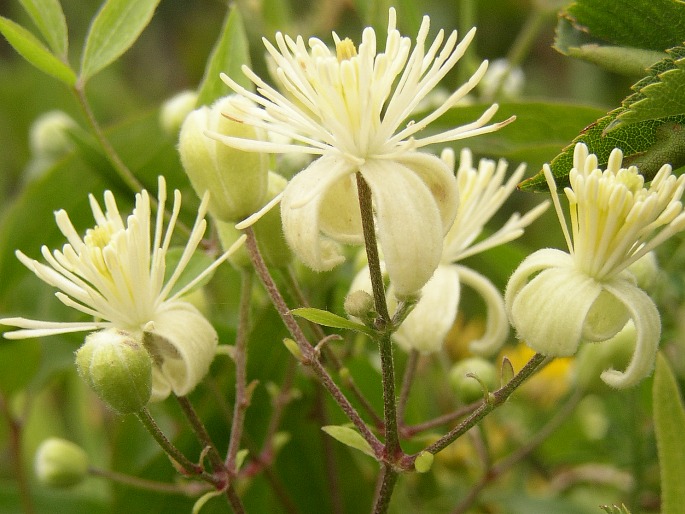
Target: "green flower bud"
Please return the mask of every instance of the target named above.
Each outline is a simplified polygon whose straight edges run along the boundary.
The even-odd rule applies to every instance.
[[[58,438],[50,438],[43,441],[36,451],[34,462],[35,474],[40,482],[51,487],[71,487],[80,483],[86,478],[88,470],[89,460],[85,451],[77,445],[69,441]]]
[[[454,365],[451,370],[449,376],[450,381],[460,401],[466,404],[476,401],[484,397],[484,387],[488,391],[492,391],[496,389],[498,384],[498,376],[496,368],[491,362],[479,357],[471,357],[463,360]]]
[[[195,107],[198,95],[195,91],[187,90],[178,93],[164,102],[161,107],[159,117],[160,124],[165,133],[171,136],[177,136],[183,122],[187,116]]]
[[[123,414],[139,412],[150,400],[152,388],[152,359],[142,343],[127,332],[115,329],[106,329],[87,336],[84,344],[76,353],[76,363],[79,374],[100,398],[113,409]]]
[[[649,292],[653,287],[657,279],[659,272],[659,266],[654,252],[649,252],[643,256],[628,267],[628,270],[633,273],[637,281],[637,285],[642,289]]]
[[[45,156],[53,158],[58,158],[64,155],[73,149],[73,144],[67,133],[78,126],[76,122],[68,115],[61,111],[55,110],[43,114],[36,119],[31,126],[29,136],[29,143],[31,151],[35,156]]]
[[[257,240],[259,249],[268,266],[273,267],[286,267],[292,260],[292,254],[283,235],[280,210],[278,207],[274,207],[260,218],[252,227]],[[234,223],[226,223],[216,219],[217,232],[223,248],[227,249],[242,235],[242,231],[235,228]],[[287,180],[276,173],[268,172],[268,191],[265,200],[265,204],[281,193],[287,184]],[[239,269],[251,266],[250,258],[244,245],[228,258],[233,266]]]
[[[204,106],[190,113],[183,123],[179,137],[179,150],[182,163],[193,187],[201,198],[207,190],[211,193],[209,211],[216,219],[228,222],[239,221],[253,213],[263,206],[267,192],[269,160],[268,155],[257,152],[246,152],[229,147],[207,136],[205,132],[210,131],[224,135],[246,139],[261,139],[261,133],[256,128],[227,118],[222,113],[230,103],[248,102],[247,100],[230,96],[220,99],[210,107]]]
[[[375,304],[373,296],[366,291],[362,290],[357,290],[349,293],[346,297],[344,303],[344,309],[347,315],[357,318],[365,322],[372,320],[376,317]]]

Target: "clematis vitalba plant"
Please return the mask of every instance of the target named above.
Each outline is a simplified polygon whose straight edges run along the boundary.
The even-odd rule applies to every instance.
[[[622,167],[623,152],[616,148],[611,154],[606,170],[599,169],[597,159],[581,142],[575,146],[569,187],[565,189],[570,211],[570,233],[556,193],[556,186],[548,165],[544,169],[557,213],[568,247],[568,252],[554,249],[540,250],[527,257],[511,277],[506,290],[505,299],[508,314],[520,338],[535,351],[552,356],[574,355],[582,341],[600,342],[613,338],[631,319],[635,326],[636,342],[634,354],[625,372],[609,369],[602,372],[601,379],[617,389],[632,386],[652,372],[661,334],[660,317],[654,302],[637,284],[635,276],[627,269],[665,240],[685,228],[685,217],[681,200],[685,185],[685,176],[673,176],[670,164],[663,165],[647,188],[636,166]]]
[[[247,151],[279,153],[293,152],[317,155],[317,159],[293,178],[283,192],[281,206],[284,234],[295,254],[307,265],[317,271],[330,270],[345,259],[338,244],[362,244],[364,240],[358,196],[357,173],[371,189],[380,245],[397,295],[405,297],[417,292],[432,275],[440,260],[443,237],[455,217],[458,203],[456,182],[451,171],[439,157],[420,150],[428,145],[460,140],[497,130],[514,119],[488,125],[497,110],[495,103],[472,123],[420,137],[424,129],[464,98],[479,82],[487,68],[484,60],[466,83],[457,89],[436,109],[419,119],[412,119],[416,107],[451,70],[465,53],[475,34],[472,29],[459,43],[456,30],[446,37],[441,29],[433,42],[427,46],[430,19],[424,16],[413,50],[411,40],[398,32],[395,9],[390,8],[385,49],[379,50],[376,32],[371,28],[365,29],[358,49],[348,38],[342,39],[334,34],[335,51],[331,51],[320,39],[311,38],[308,49],[302,37],[293,38],[276,33],[276,46],[264,39],[267,51],[277,66],[276,76],[282,91],[275,90],[246,66],[242,70],[255,85],[259,94],[252,93],[227,76],[222,78],[236,93],[250,100],[250,104],[235,102],[224,109],[227,117],[290,139],[289,144],[243,138],[214,131],[208,134],[227,145]]]

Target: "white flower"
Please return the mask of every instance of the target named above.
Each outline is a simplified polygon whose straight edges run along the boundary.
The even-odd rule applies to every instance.
[[[137,334],[153,357],[153,399],[165,398],[172,391],[178,395],[187,394],[204,377],[214,356],[218,341],[215,329],[194,306],[183,300],[182,296],[194,287],[239,246],[241,240],[203,272],[176,291],[172,291],[201,241],[206,228],[205,216],[210,195],[203,198],[197,217],[177,266],[165,283],[165,261],[181,205],[181,194],[175,190],[170,222],[164,231],[164,209],[166,201],[166,182],[160,175],[157,214],[152,219],[150,197],[146,190],[136,195],[136,204],[132,214],[123,222],[111,190],[104,193],[105,212],[91,194],[89,202],[97,225],[80,238],[64,209],[55,213],[57,225],[68,241],[61,251],[41,247],[47,266],[17,251],[19,260],[43,281],[58,289],[56,296],[62,303],[93,318],[89,321],[67,322],[40,321],[23,318],[0,318],[0,323],[23,329],[3,334],[8,340],[114,328]]]
[[[410,119],[417,106],[439,83],[461,58],[474,36],[473,29],[458,45],[456,30],[446,38],[442,29],[432,44],[426,48],[430,19],[424,16],[413,50],[410,38],[401,36],[396,27],[396,10],[390,9],[385,49],[379,53],[375,31],[369,27],[364,30],[358,50],[350,40],[333,35],[336,47],[334,53],[319,39],[311,38],[307,47],[302,37],[292,38],[276,33],[276,47],[265,40],[265,45],[277,67],[276,73],[282,92],[278,92],[246,67],[242,70],[257,87],[258,94],[252,93],[224,75],[223,80],[236,92],[258,104],[251,108],[237,105],[225,113],[229,117],[289,138],[293,144],[243,139],[215,133],[209,135],[230,146],[244,150],[284,153],[292,152],[319,155],[317,159],[293,178],[283,193],[281,208],[286,239],[300,259],[315,271],[329,270],[344,260],[339,244],[363,244],[355,174],[359,172],[372,191],[379,240],[397,295],[408,296],[421,288],[433,273],[440,260],[443,237],[455,216],[457,191],[453,174],[438,157],[417,150],[427,145],[462,139],[496,130],[513,119],[486,126],[498,108],[494,104],[475,122],[419,138],[421,132],[473,89],[486,71],[487,62],[483,62],[473,76],[431,112],[418,120]]]
[[[556,185],[549,166],[545,165],[544,170],[570,253],[554,249],[539,250],[528,257],[513,274],[506,289],[505,302],[509,317],[520,338],[536,351],[550,356],[567,356],[575,353],[581,341],[605,341],[619,332],[630,318],[634,321],[636,335],[635,352],[626,370],[622,372],[613,369],[605,370],[600,376],[608,385],[620,388],[633,385],[651,372],[660,336],[660,318],[656,306],[647,294],[637,286],[635,277],[628,268],[660,243],[685,227],[685,214],[680,200],[685,188],[685,176],[677,177],[671,174],[671,165],[663,165],[647,189],[636,167],[622,168],[622,152],[618,149],[612,150],[606,171],[598,169],[597,156],[588,153],[587,147],[579,142],[574,150],[574,165],[569,177],[571,187],[565,189],[570,207],[572,239],[556,193]]]
[[[487,307],[487,326],[482,338],[471,343],[471,350],[477,353],[488,355],[498,350],[506,340],[509,330],[502,294],[487,278],[476,271],[457,263],[465,258],[510,241],[521,236],[525,228],[547,208],[548,202],[542,203],[523,216],[515,212],[499,230],[477,242],[486,224],[501,207],[523,177],[526,165],[520,165],[505,183],[507,162],[481,159],[477,170],[473,166],[472,154],[467,148],[461,151],[459,168],[456,175],[459,188],[459,208],[454,223],[445,237],[441,261],[435,273],[422,290],[420,300],[394,335],[398,343],[406,349],[415,349],[425,353],[431,353],[439,350],[448,332],[456,320],[460,298],[461,285],[467,285],[481,295]],[[450,149],[441,155],[453,170],[454,156]]]

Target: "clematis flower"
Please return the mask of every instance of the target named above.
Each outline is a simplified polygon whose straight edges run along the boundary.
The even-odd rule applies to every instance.
[[[438,351],[457,316],[462,285],[467,285],[479,294],[485,302],[487,313],[486,330],[481,338],[471,342],[470,347],[473,352],[484,355],[495,353],[506,340],[509,330],[502,294],[489,279],[476,271],[458,263],[463,259],[520,237],[526,227],[548,207],[548,202],[544,202],[522,216],[515,212],[499,230],[482,239],[478,240],[486,224],[501,207],[523,177],[526,165],[520,165],[505,183],[507,162],[481,159],[476,170],[473,166],[472,154],[467,148],[461,151],[459,167],[456,174],[459,194],[459,208],[454,222],[445,237],[441,259],[434,275],[422,289],[420,300],[394,335],[397,342],[406,349],[415,349],[424,353],[430,353]],[[451,150],[445,150],[441,157],[453,170],[455,157]],[[395,303],[389,294],[388,300],[394,308]]]
[[[235,103],[225,111],[226,116],[288,138],[292,143],[250,140],[211,132],[210,136],[232,147],[259,152],[312,154],[319,157],[295,176],[283,192],[281,206],[284,233],[288,244],[305,264],[317,271],[330,270],[344,260],[339,244],[363,244],[363,236],[355,176],[358,172],[371,189],[379,241],[397,294],[404,297],[418,291],[432,275],[440,260],[443,237],[453,221],[457,207],[457,189],[453,174],[439,157],[418,150],[428,145],[458,140],[494,131],[514,119],[487,125],[498,108],[494,104],[472,123],[429,135],[420,134],[473,89],[486,71],[487,62],[483,62],[471,78],[431,112],[422,117],[412,118],[415,109],[457,63],[474,37],[473,29],[458,43],[456,30],[448,36],[441,30],[431,45],[426,45],[430,20],[424,16],[413,50],[410,38],[402,36],[396,28],[396,12],[391,7],[384,51],[378,52],[375,30],[366,27],[358,49],[350,39],[342,39],[334,33],[335,50],[331,51],[320,39],[311,38],[306,46],[302,37],[292,38],[277,32],[275,46],[264,39],[266,49],[277,65],[276,76],[282,91],[277,91],[248,68],[242,68],[245,74],[256,86],[259,94],[252,93],[227,76],[222,77],[232,90],[254,102],[253,106]]]
[[[575,353],[581,341],[604,342],[618,333],[630,319],[634,322],[636,336],[635,351],[625,371],[609,369],[600,374],[603,381],[616,388],[629,387],[651,373],[660,337],[660,317],[654,302],[638,285],[630,266],[675,233],[685,228],[685,215],[681,201],[685,185],[685,176],[672,176],[670,165],[663,165],[647,189],[636,167],[622,168],[622,153],[618,148],[612,151],[605,172],[598,168],[597,156],[588,153],[586,145],[578,143],[574,151],[573,168],[569,174],[570,187],[565,189],[571,217],[571,237],[556,192],[556,185],[549,166],[545,165],[544,171],[568,247],[568,253],[555,249],[542,249],[527,257],[511,277],[505,293],[507,313],[520,338],[535,351],[552,356],[568,356]]]
[[[204,195],[197,217],[179,261],[169,278],[165,281],[166,258],[181,205],[181,194],[176,189],[169,224],[164,231],[164,209],[166,201],[166,182],[160,175],[157,214],[152,219],[150,198],[147,190],[137,194],[134,211],[124,222],[111,190],[104,193],[105,211],[91,194],[90,203],[96,225],[81,238],[63,209],[55,213],[57,225],[68,241],[61,251],[42,247],[42,254],[47,264],[40,263],[17,251],[18,259],[43,281],[58,289],[56,296],[63,304],[91,317],[89,321],[63,322],[41,321],[18,317],[0,319],[0,323],[22,329],[4,334],[8,340],[111,329],[124,331],[144,343],[153,360],[152,377],[152,398],[159,400],[171,394],[186,395],[204,377],[215,354],[218,342],[217,333],[207,319],[192,305],[182,298],[233,252],[243,241],[238,242],[204,271],[174,292],[181,276],[198,246],[206,229],[205,217],[210,195]]]

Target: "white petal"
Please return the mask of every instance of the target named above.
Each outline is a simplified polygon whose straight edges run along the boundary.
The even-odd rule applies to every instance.
[[[326,235],[340,242],[351,244],[363,244],[363,233],[355,175],[347,175],[332,185],[326,192],[320,204],[319,217],[320,229]]]
[[[604,284],[605,289],[612,294],[622,303],[629,312],[635,326],[637,338],[635,351],[627,369],[623,372],[611,369],[604,371],[601,375],[602,380],[611,386],[617,388],[625,388],[633,385],[650,374],[653,369],[661,333],[660,318],[657,308],[651,298],[643,291],[630,282],[623,280],[616,280]]]
[[[372,192],[380,244],[382,248],[387,271],[396,293],[400,297],[406,297],[420,290],[431,277],[439,263],[442,251],[443,231],[440,213],[432,193],[422,180],[412,170],[396,162],[373,160],[364,164],[360,170]]]
[[[154,347],[151,351],[156,361],[156,367],[159,373],[153,373],[153,389],[157,399],[159,391],[165,391],[169,386],[177,396],[187,395],[204,378],[215,355],[218,339],[218,335],[212,326],[196,308],[186,301],[166,302],[155,317],[150,331],[156,338],[151,339]]]
[[[432,353],[440,350],[447,334],[453,325],[456,318],[460,296],[460,288],[459,277],[454,266],[439,266],[432,277],[421,290],[421,298],[414,308],[393,336],[396,341],[406,350],[414,349],[422,353]],[[391,297],[389,303],[395,302]]]
[[[560,250],[554,249],[541,249],[528,256],[517,268],[510,278],[506,287],[504,296],[507,315],[511,318],[512,305],[521,288],[525,286],[531,276],[544,269],[555,267],[569,266],[573,266],[573,261],[570,255]]]
[[[321,204],[326,195],[327,190],[343,177],[354,172],[346,161],[334,154],[317,159],[308,167],[296,175],[285,188],[281,202],[281,213],[284,233],[287,243],[300,260],[315,271],[326,271],[343,262],[344,258],[335,242],[321,235],[320,216]],[[359,208],[355,204],[350,209]]]
[[[493,283],[484,276],[469,268],[462,266],[455,266],[462,284],[467,285],[479,293],[485,302],[487,311],[486,326],[485,334],[478,340],[472,341],[469,346],[470,350],[476,354],[488,356],[498,351],[506,340],[509,333],[509,325],[501,292],[495,287]]]
[[[575,353],[580,343],[588,312],[602,290],[600,283],[571,267],[556,267],[545,269],[517,291],[513,298],[509,298],[510,308],[510,319],[520,339],[536,352],[551,356],[569,356]],[[516,276],[519,272],[520,267],[511,279],[518,282],[521,278]]]
[[[453,172],[442,159],[430,154],[419,152],[411,152],[401,156],[397,161],[405,165],[420,177],[431,192],[440,212],[444,233],[450,229],[458,211],[459,201],[457,182]]]

